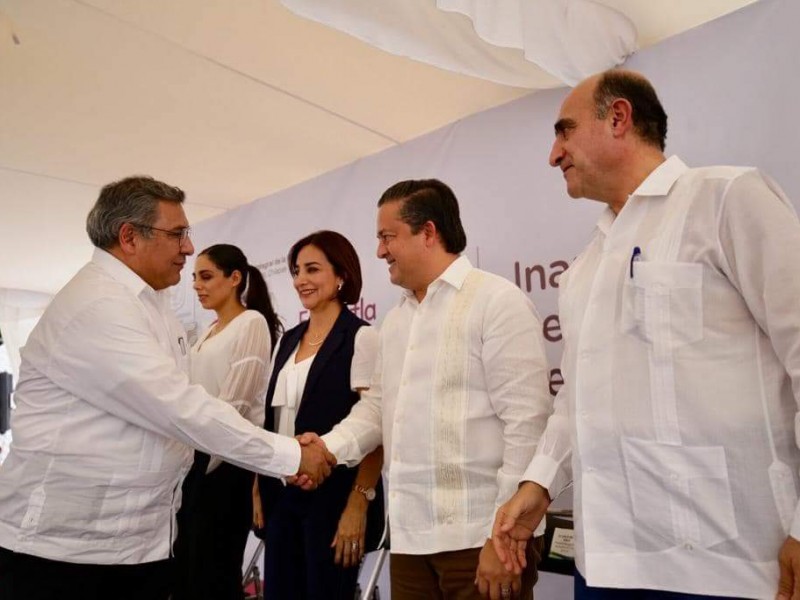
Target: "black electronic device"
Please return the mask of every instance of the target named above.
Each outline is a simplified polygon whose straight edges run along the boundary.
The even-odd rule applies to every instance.
[[[10,427],[11,395],[13,388],[13,379],[11,374],[6,372],[0,372],[0,434],[5,433]]]

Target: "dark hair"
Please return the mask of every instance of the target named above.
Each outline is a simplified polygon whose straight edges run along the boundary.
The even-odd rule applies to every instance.
[[[233,272],[238,270],[241,274],[241,280],[237,287],[237,295],[246,307],[262,314],[267,321],[273,351],[276,346],[278,336],[283,330],[283,326],[273,307],[267,285],[259,269],[249,264],[245,255],[238,247],[230,244],[217,244],[209,247],[200,252],[198,256],[206,256],[223,272],[226,277],[230,277]],[[248,290],[244,298],[245,290]]]
[[[297,271],[296,263],[299,252],[306,246],[312,245],[319,249],[326,257],[333,267],[335,274],[343,280],[342,288],[338,293],[337,298],[344,304],[355,304],[360,297],[362,286],[362,278],[359,259],[356,251],[348,239],[338,232],[327,230],[321,230],[310,234],[295,243],[291,248],[288,255],[288,264],[290,273],[294,276]]]
[[[617,69],[611,69],[601,74],[593,94],[596,115],[600,120],[605,118],[613,101],[622,98],[631,103],[634,128],[643,141],[664,151],[667,133],[667,116],[651,83],[643,76],[634,72]]]
[[[400,219],[411,227],[412,233],[417,234],[428,220],[434,223],[448,253],[457,254],[464,250],[467,240],[460,218],[458,202],[451,188],[437,179],[425,179],[423,180],[409,180],[398,182],[385,191],[378,202],[378,208],[388,202],[403,201],[400,211]]]
[[[118,243],[119,231],[124,223],[135,223],[145,227],[153,225],[158,218],[158,202],[163,201],[177,203],[183,203],[185,195],[181,189],[156,180],[149,176],[133,176],[108,184],[103,187],[95,204],[87,216],[86,229],[91,241],[96,247],[107,250]],[[141,234],[148,236],[153,233],[145,229]]]

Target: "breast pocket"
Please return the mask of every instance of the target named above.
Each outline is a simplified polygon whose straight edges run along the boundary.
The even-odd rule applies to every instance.
[[[703,297],[702,292],[703,266],[695,263],[657,262],[640,261],[633,265],[633,277],[626,277],[623,290],[620,325],[623,333],[633,335],[650,344],[657,344],[670,349],[678,348],[703,339]]]

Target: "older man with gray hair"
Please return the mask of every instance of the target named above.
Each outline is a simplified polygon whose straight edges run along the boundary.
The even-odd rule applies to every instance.
[[[0,470],[0,600],[30,600],[74,597],[154,600],[169,598],[172,577],[169,558],[175,534],[175,515],[180,504],[180,484],[192,462],[192,447],[217,456],[231,463],[270,476],[304,475],[318,484],[330,471],[329,456],[316,446],[301,448],[295,440],[266,432],[241,417],[233,407],[212,397],[187,379],[188,351],[185,333],[169,307],[167,288],[178,283],[186,258],[194,252],[183,207],[183,191],[148,177],[131,177],[105,186],[87,220],[87,232],[96,248],[91,260],[55,297],[24,347],[13,424],[14,438],[8,458]]]

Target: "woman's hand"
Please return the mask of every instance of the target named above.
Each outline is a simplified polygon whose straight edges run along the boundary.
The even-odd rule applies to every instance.
[[[252,491],[253,510],[252,523],[254,529],[259,530],[264,528],[265,524],[258,482],[256,476]]]
[[[363,494],[353,490],[350,494],[347,504],[340,518],[337,531],[331,545],[335,550],[334,563],[345,568],[352,567],[359,565],[364,553],[367,508],[368,502]]]

